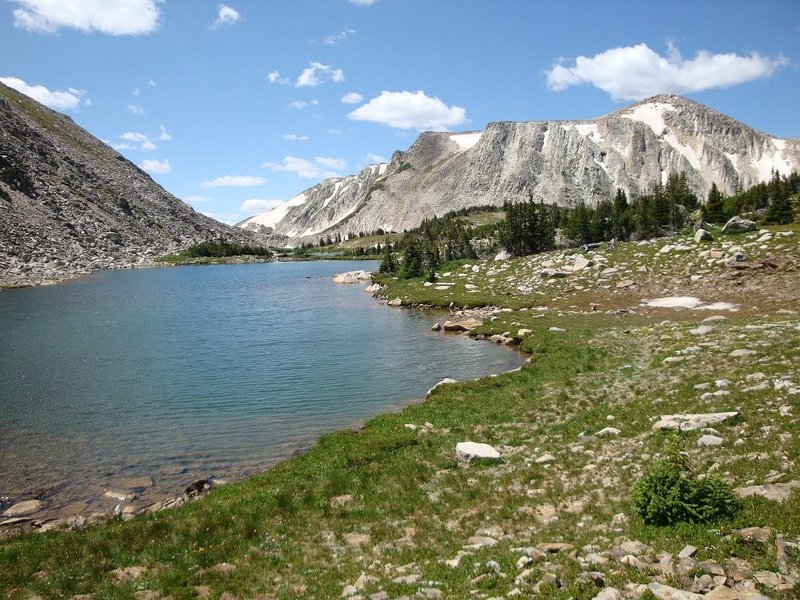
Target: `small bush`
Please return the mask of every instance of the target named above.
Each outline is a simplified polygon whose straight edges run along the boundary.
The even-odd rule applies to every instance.
[[[665,458],[651,467],[635,485],[631,493],[631,501],[634,509],[642,518],[646,524],[663,525],[671,525],[680,522],[709,522],[734,515],[740,509],[740,502],[729,485],[714,475],[707,475],[702,481],[692,471],[687,457],[681,450],[679,439],[675,438],[671,442]]]

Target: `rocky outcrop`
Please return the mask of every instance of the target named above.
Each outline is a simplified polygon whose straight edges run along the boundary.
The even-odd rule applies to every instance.
[[[160,187],[144,172],[111,148],[78,126],[67,116],[54,112],[15,90],[0,84],[0,287],[50,282],[102,269],[125,267],[145,263],[156,257],[202,241],[224,237],[228,241],[253,243],[253,237],[246,232],[223,224],[198,213]]]
[[[270,234],[288,236],[292,244],[318,239],[321,233],[346,236],[381,229],[393,232],[415,227],[424,219],[466,207],[535,199],[567,206],[583,201],[592,204],[611,197],[619,186],[631,197],[639,196],[656,182],[665,182],[671,172],[684,172],[693,191],[704,199],[713,181],[726,194],[771,178],[772,169],[785,173],[800,168],[800,140],[775,138],[693,101],[675,95],[660,95],[641,101],[625,109],[588,121],[492,122],[482,131],[461,133],[423,132],[406,152],[396,152],[388,164],[369,166],[357,176],[326,180],[294,198],[290,206],[242,222],[245,228],[267,227]]]

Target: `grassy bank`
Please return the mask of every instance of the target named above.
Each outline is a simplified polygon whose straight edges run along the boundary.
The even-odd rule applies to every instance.
[[[531,362],[519,371],[485,379],[441,386],[424,402],[372,420],[360,431],[340,431],[323,436],[312,450],[251,479],[217,488],[202,500],[171,510],[72,532],[34,533],[0,541],[0,598],[66,598],[88,593],[93,598],[375,598],[495,598],[508,596],[587,599],[612,586],[635,598],[648,597],[641,585],[656,583],[705,593],[714,584],[712,574],[772,598],[796,598],[800,535],[800,494],[797,489],[781,502],[757,496],[745,498],[736,516],[711,524],[645,525],[630,505],[630,487],[665,450],[671,435],[653,430],[653,419],[665,414],[737,411],[738,417],[713,426],[723,444],[699,447],[700,430],[679,435],[697,473],[715,473],[734,487],[800,482],[798,414],[800,410],[800,320],[784,309],[798,307],[785,300],[780,314],[768,301],[761,270],[747,274],[757,278],[729,288],[732,295],[747,290],[751,308],[698,328],[711,311],[648,313],[630,298],[631,288],[596,282],[620,273],[596,277],[591,270],[576,277],[594,281],[592,296],[606,304],[594,311],[585,303],[588,283],[564,277],[550,309],[532,309],[541,301],[536,289],[493,302],[526,309],[498,313],[475,333],[511,333],[531,355]],[[660,247],[616,248],[626,271],[640,273],[637,261],[648,261],[647,278],[688,282],[690,274],[672,271],[689,252],[661,253]],[[463,286],[460,293],[496,299],[488,272],[499,264],[454,265],[475,282],[476,293]],[[466,440],[491,444],[501,453],[502,461],[459,462],[455,445]],[[403,282],[409,302],[427,301],[423,281]],[[531,261],[562,259],[555,256],[511,260],[504,269],[517,269],[519,285],[528,286],[521,270]],[[698,548],[693,559],[676,557],[687,544]],[[767,526],[754,538],[741,529]],[[594,435],[610,426],[620,430],[616,435]]]

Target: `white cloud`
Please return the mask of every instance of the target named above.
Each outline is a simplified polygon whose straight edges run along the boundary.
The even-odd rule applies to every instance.
[[[132,95],[137,96],[139,96],[141,92],[142,91],[138,88],[136,88],[132,91]]]
[[[158,4],[160,0],[10,0],[21,6],[13,11],[15,27],[42,33],[53,33],[62,28],[72,28],[88,33],[95,31],[111,35],[134,35],[151,33],[157,28],[160,15]]]
[[[366,157],[367,164],[372,164],[385,163],[389,160],[380,155],[373,153],[368,153]]]
[[[299,135],[292,133],[282,134],[282,139],[289,141],[297,141],[301,142],[309,140],[308,136],[303,135]]]
[[[129,104],[125,107],[127,111],[133,114],[137,114],[141,115],[144,114],[144,110],[142,106],[141,105],[133,104]]]
[[[385,124],[395,128],[404,129],[433,129],[440,130],[464,123],[466,119],[465,109],[454,105],[449,107],[437,97],[427,97],[422,89],[416,92],[403,91],[399,92],[391,92],[384,90],[380,95],[372,99],[368,103],[349,113],[348,118]]]
[[[335,45],[351,36],[356,34],[356,30],[352,28],[346,28],[341,31],[337,33],[329,35],[323,38],[320,43],[324,45]]]
[[[148,82],[148,85],[152,87],[156,87],[157,85],[157,84],[154,79],[150,79]]]
[[[341,135],[342,132],[339,130],[335,128],[329,128],[326,132],[327,134],[332,135]]]
[[[218,7],[217,17],[210,26],[213,28],[218,28],[222,26],[235,24],[240,21],[241,17],[240,13],[233,8],[224,4],[220,4]]]
[[[65,91],[52,91],[41,85],[30,85],[20,79],[13,77],[0,77],[0,82],[18,91],[51,108],[58,110],[73,110],[79,107],[82,99],[86,93],[84,90],[78,90],[74,88],[69,88]],[[84,102],[87,106],[91,103],[88,98],[84,98]]]
[[[318,62],[312,62],[307,68],[303,70],[296,80],[295,87],[314,87],[322,84],[326,79],[334,82],[340,82],[344,81],[343,71]]]
[[[356,104],[362,101],[364,97],[360,94],[355,92],[351,92],[344,95],[341,99],[342,103],[349,104]]]
[[[243,201],[239,210],[246,213],[262,213],[267,212],[285,203],[284,201],[275,199],[260,199],[254,198]]]
[[[210,197],[199,195],[190,195],[183,198],[184,202],[190,203],[195,202],[200,203],[207,202],[211,202],[214,200]]]
[[[204,188],[225,187],[247,187],[264,185],[266,182],[265,178],[254,176],[234,176],[228,175],[226,176],[222,176],[212,180],[203,182],[199,185]]]
[[[745,57],[734,53],[715,54],[700,50],[693,59],[684,59],[677,48],[669,44],[667,56],[661,56],[643,43],[634,46],[613,48],[591,57],[579,56],[571,67],[556,63],[546,73],[548,89],[559,91],[575,85],[590,84],[610,94],[614,100],[635,100],[661,93],[689,93],[715,88],[723,88],[771,76],[779,67],[789,63],[782,55],[775,58],[763,57],[756,51]]]
[[[262,164],[261,166],[277,172],[291,172],[296,174],[299,178],[306,179],[320,179],[338,176],[337,171],[346,168],[346,162],[342,159],[323,157],[315,157],[313,162],[306,159],[290,156],[286,156],[281,163],[274,163],[270,162]]]
[[[310,106],[316,106],[319,104],[319,100],[314,99],[310,101],[295,101],[289,104],[290,107],[300,110],[304,109]]]
[[[370,6],[375,3],[376,0],[350,0],[351,3],[362,6]]]
[[[118,137],[126,142],[130,142],[133,144],[125,143],[114,145],[114,148],[118,150],[125,150],[136,149],[146,151],[151,151],[156,149],[156,146],[149,137],[145,134],[137,132],[125,132]]]
[[[163,125],[160,125],[160,133],[158,137],[159,140],[164,141],[170,141],[173,137],[168,133]]]
[[[279,71],[276,70],[268,73],[267,78],[269,82],[273,84],[284,85],[291,83],[289,79],[281,76]]]
[[[338,171],[344,170],[348,166],[345,160],[340,158],[322,157],[318,156],[314,158],[315,162],[319,164]]]
[[[168,173],[172,170],[168,159],[159,160],[157,159],[145,159],[140,163],[140,167],[145,170],[154,173],[161,174]]]

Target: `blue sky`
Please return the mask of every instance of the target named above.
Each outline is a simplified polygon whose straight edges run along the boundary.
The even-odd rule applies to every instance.
[[[63,112],[147,170],[164,187],[202,212],[231,223],[268,209],[328,176],[349,174],[411,145],[421,129],[476,130],[494,120],[589,119],[623,107],[636,99],[661,92],[681,93],[772,135],[800,138],[800,4],[797,0],[630,2],[537,2],[533,0],[226,0],[0,0],[0,79]]]

